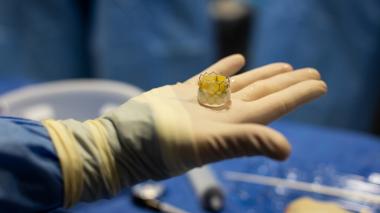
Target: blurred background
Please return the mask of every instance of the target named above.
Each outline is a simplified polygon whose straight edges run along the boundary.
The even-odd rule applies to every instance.
[[[231,171],[280,178],[288,183],[298,181],[348,189],[351,193],[366,192],[380,201],[380,138],[372,135],[380,132],[380,0],[161,0],[0,0],[0,115],[7,114],[1,99],[8,100],[8,107],[15,111],[31,107],[23,116],[31,118],[71,113],[77,119],[87,119],[104,110],[117,106],[106,101],[120,102],[141,92],[138,88],[145,90],[182,81],[204,69],[222,57],[235,53],[243,53],[248,63],[241,72],[273,62],[286,62],[292,64],[294,68],[315,67],[330,87],[327,95],[291,113],[273,126],[287,136],[292,144],[292,156],[286,161],[281,163],[258,157],[245,158],[221,162],[210,166],[220,182],[220,186],[226,193],[224,212],[269,213],[284,212],[289,202],[302,196],[335,202],[353,212],[363,212],[363,208],[371,207],[371,212],[380,212],[380,202],[355,201],[313,193],[292,190],[281,185],[267,186],[226,178],[225,173]],[[187,178],[183,175],[163,182],[168,192],[161,199],[192,212],[206,212]],[[152,212],[135,206],[131,199],[133,193],[128,189],[113,200],[102,200],[94,204],[80,204],[68,212]],[[68,81],[33,87],[26,87],[13,93],[7,92],[26,85],[69,79],[88,79],[83,81]],[[91,82],[92,79],[110,79],[127,83],[136,87],[112,82]],[[197,178],[202,182],[207,178]]]
[[[63,1],[21,0],[0,0],[0,91],[5,91],[26,84],[62,79],[81,78],[100,78],[113,79],[129,83],[145,90],[166,84],[179,82],[204,69],[219,58],[234,53],[243,53],[247,58],[247,69],[278,61],[287,62],[296,67],[316,67],[329,85],[329,93],[324,97],[289,115],[286,119],[373,133],[380,133],[380,67],[380,1],[376,0],[359,1],[355,0],[207,0],[67,0]]]

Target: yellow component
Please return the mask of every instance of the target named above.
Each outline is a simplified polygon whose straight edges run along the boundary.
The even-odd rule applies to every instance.
[[[217,77],[217,81],[218,83],[222,83],[226,81],[226,77],[222,75],[218,75]]]
[[[209,73],[204,73],[202,76],[201,74],[198,84],[200,88],[200,89],[205,90],[209,93],[214,94],[219,90],[219,91],[224,92],[228,86],[228,80],[226,76],[220,75],[213,73],[207,74]]]
[[[217,93],[219,89],[219,85],[215,83],[211,84],[211,86],[208,90],[209,94],[213,94]]]
[[[198,100],[202,103],[200,104],[211,105],[219,105],[223,104],[223,100],[227,100],[229,96],[229,78],[225,76],[216,74],[214,73],[205,73],[200,75],[198,85],[199,85]]]
[[[224,82],[220,84],[219,86],[219,90],[222,94],[223,93],[226,91],[227,87],[227,86]]]
[[[210,85],[210,83],[206,82],[202,82],[201,85],[201,89],[206,90],[208,90]]]
[[[351,212],[347,211],[341,207],[338,203],[332,202],[321,201],[315,200],[307,197],[303,197],[297,199],[288,205],[288,206],[285,211],[285,213],[302,213],[306,212],[311,213],[322,213],[320,212],[326,213],[324,212],[333,213],[349,213]]]
[[[209,74],[205,73],[203,79],[204,77],[204,81],[207,82],[214,83],[216,81],[217,75],[215,73],[211,73]]]

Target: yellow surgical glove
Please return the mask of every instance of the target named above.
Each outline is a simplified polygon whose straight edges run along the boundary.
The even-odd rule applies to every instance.
[[[182,83],[156,88],[130,100],[116,109],[96,119],[82,123],[74,120],[56,121],[49,120],[44,122],[51,136],[60,159],[65,187],[65,202],[67,207],[80,200],[92,200],[116,193],[122,187],[129,186],[148,179],[162,179],[177,175],[207,163],[243,156],[263,155],[278,160],[286,159],[292,149],[283,135],[265,125],[303,104],[323,95],[326,91],[326,86],[315,69],[306,68],[292,72],[292,66],[282,63],[269,65],[231,77],[231,103],[227,108],[215,110],[201,106],[197,101],[198,75]],[[244,58],[240,55],[233,55],[218,62],[204,71],[229,76],[234,75],[244,64]]]

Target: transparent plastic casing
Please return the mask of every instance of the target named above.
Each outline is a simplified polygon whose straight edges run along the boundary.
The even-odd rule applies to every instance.
[[[198,83],[199,88],[198,91],[198,100],[200,104],[209,107],[220,107],[224,106],[230,102],[231,91],[230,88],[230,80],[228,77],[214,73],[204,73],[200,75]]]

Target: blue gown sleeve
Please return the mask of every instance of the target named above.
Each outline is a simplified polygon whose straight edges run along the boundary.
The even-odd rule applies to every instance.
[[[63,197],[63,187],[60,169],[59,161],[49,136],[44,127],[38,122],[19,118],[7,117],[0,117],[0,212],[46,212],[62,205]]]

